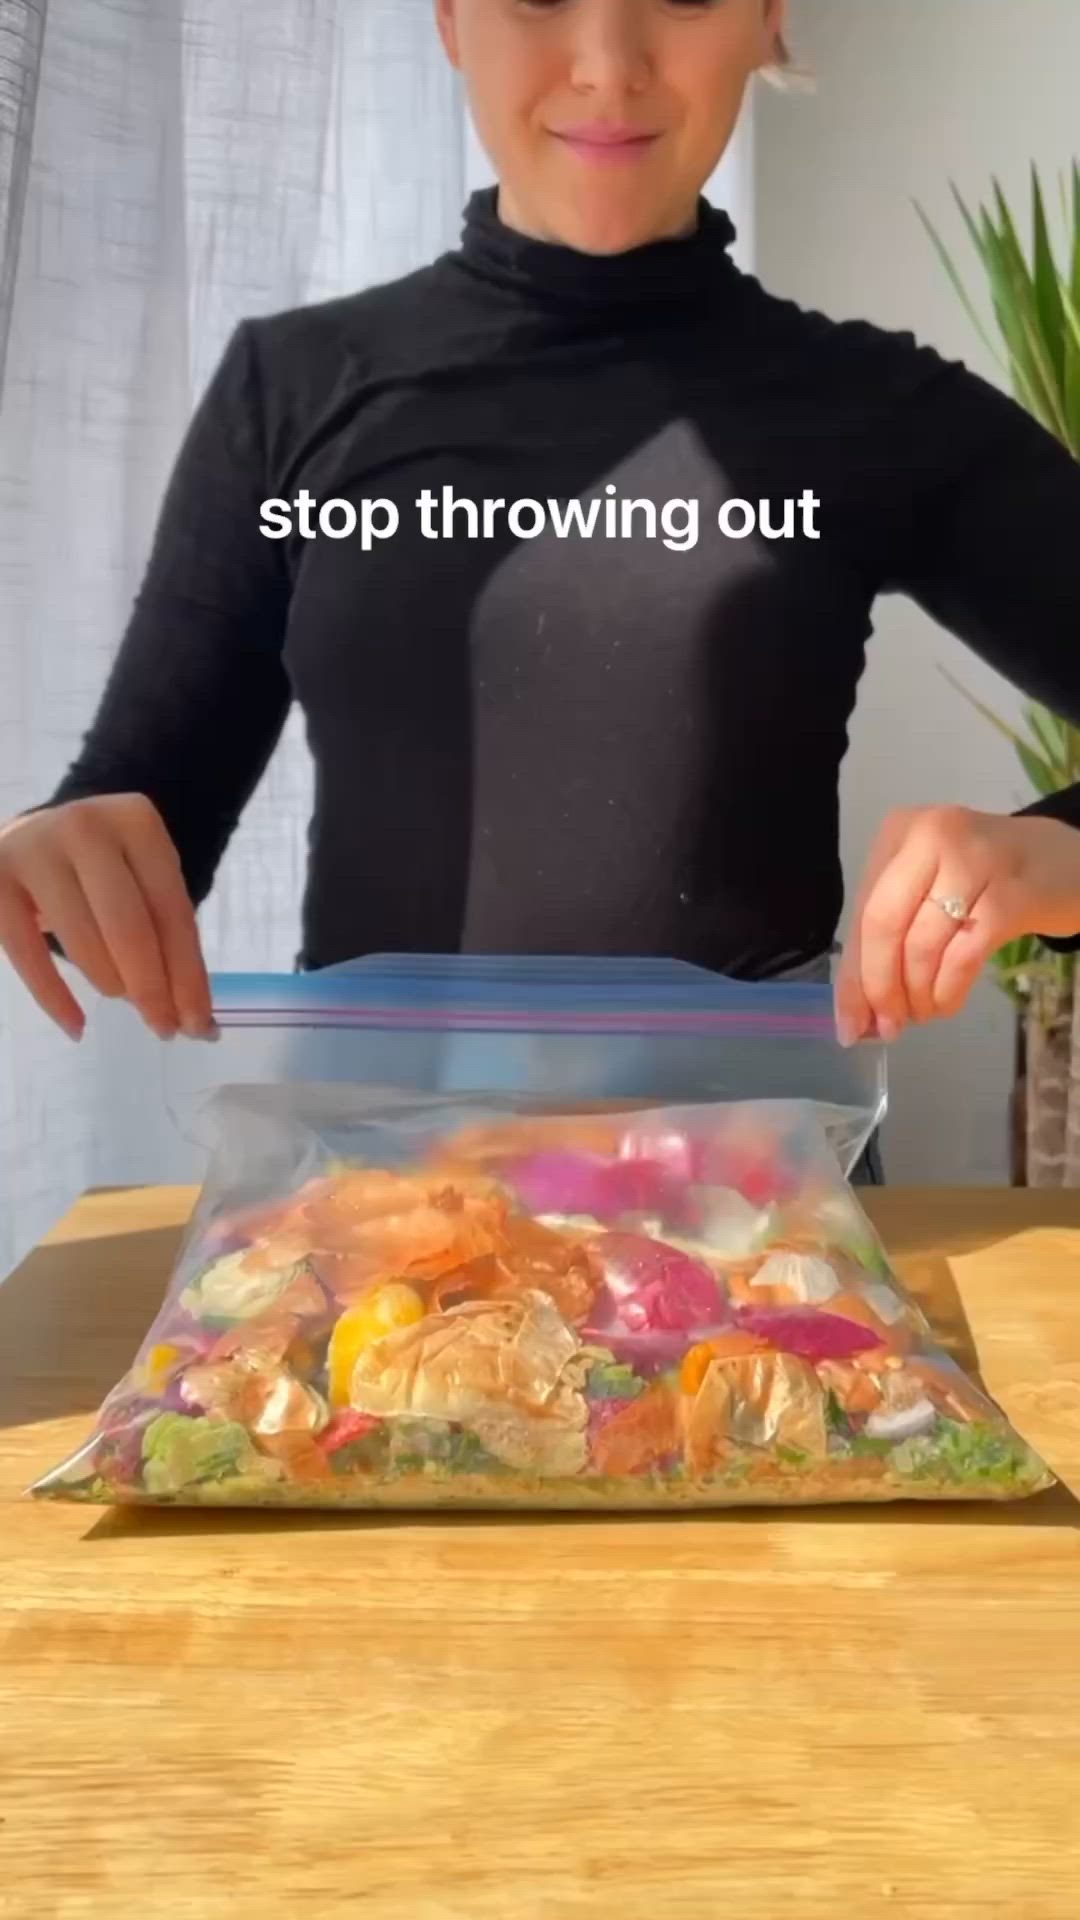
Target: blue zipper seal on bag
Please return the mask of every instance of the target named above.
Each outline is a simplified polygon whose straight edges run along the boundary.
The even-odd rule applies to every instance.
[[[685,963],[595,958],[576,960],[490,956],[379,956],[319,972],[299,974],[217,974],[212,980],[215,1015],[221,1027],[331,1027],[401,1031],[444,1031],[625,1034],[631,1036],[723,1033],[738,1030],[826,1039],[836,1037],[831,987],[822,983],[740,982]]]
[[[176,1104],[225,1088],[353,1085],[365,1098],[373,1088],[443,1098],[540,1101],[546,1110],[622,1099],[661,1107],[756,1101],[811,1103],[847,1151],[857,1152],[888,1110],[885,1053],[877,1044],[844,1051],[838,1041],[831,986],[816,980],[742,982],[682,962],[598,957],[376,955],[316,972],[215,974],[211,982],[220,1048],[183,1047],[171,1057]]]

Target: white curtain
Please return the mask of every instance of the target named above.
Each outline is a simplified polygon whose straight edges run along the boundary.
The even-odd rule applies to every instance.
[[[141,576],[164,483],[191,412],[228,335],[239,318],[335,295],[405,272],[457,240],[466,181],[462,98],[433,33],[430,0],[47,0],[0,0],[0,818],[47,796],[88,722]],[[161,1069],[132,1031],[121,1050],[100,1008],[80,1049],[53,1033],[0,966],[0,1275],[86,1184],[154,1175],[154,1152],[129,1149],[160,1135]],[[299,729],[293,724],[229,852],[201,925],[213,967],[290,967],[296,948],[310,774]]]
[[[335,295],[406,272],[457,240],[465,193],[491,178],[433,29],[431,0],[0,0],[0,819],[47,796],[87,725],[142,574],[163,488],[194,405],[239,318]],[[0,1276],[86,1185],[197,1176],[202,1162],[179,1142],[164,1098],[161,1053],[123,1009],[96,1007],[79,1050],[52,1030],[0,964]],[[230,849],[200,924],[212,968],[290,968],[296,948],[310,787],[308,759],[295,719]],[[740,259],[750,265],[750,131],[748,125],[709,188],[741,225]]]

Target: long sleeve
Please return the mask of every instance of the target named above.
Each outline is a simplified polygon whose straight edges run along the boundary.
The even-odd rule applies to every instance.
[[[1080,464],[1015,402],[966,369],[941,362],[912,411],[912,427],[927,452],[911,456],[919,476],[896,580],[892,582],[1027,696],[1080,727]],[[1080,829],[1080,782],[1019,810],[1060,820]],[[1074,940],[1048,942],[1062,951],[1080,947],[1080,931]]]
[[[48,804],[120,792],[141,792],[155,803],[176,843],[188,887],[196,903],[206,896],[227,843],[280,737],[292,697],[282,658],[289,587],[277,548],[260,533],[260,504],[267,495],[259,382],[251,324],[237,328],[193,417],[167,488],[147,570],[96,714],[76,758]]]

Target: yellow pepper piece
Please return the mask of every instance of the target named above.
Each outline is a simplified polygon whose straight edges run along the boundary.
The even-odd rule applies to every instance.
[[[158,1344],[151,1349],[139,1370],[139,1388],[150,1395],[160,1394],[166,1386],[171,1375],[182,1357],[181,1350],[173,1344]]]
[[[391,1282],[374,1289],[341,1316],[334,1327],[328,1349],[328,1397],[332,1407],[348,1407],[352,1375],[358,1356],[394,1329],[414,1324],[425,1316],[424,1302],[416,1291],[403,1283]]]

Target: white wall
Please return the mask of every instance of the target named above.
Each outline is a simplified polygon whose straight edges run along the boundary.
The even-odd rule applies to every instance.
[[[754,271],[756,256],[756,202],[755,157],[756,90],[752,89],[747,96],[736,132],[719,166],[705,186],[706,198],[729,213],[736,230],[736,240],[732,248],[732,256],[743,271]]]
[[[793,40],[818,76],[817,97],[761,95],[756,113],[756,267],[766,286],[828,312],[906,329],[992,378],[995,370],[949,287],[911,204],[917,198],[964,259],[972,258],[948,189],[953,179],[969,202],[986,194],[994,174],[1025,208],[1029,165],[1035,159],[1053,182],[1080,149],[1080,3],[1076,0],[793,0]],[[1009,748],[966,708],[937,672],[945,663],[973,690],[1015,711],[1014,692],[906,602],[882,602],[843,783],[845,868],[852,885],[877,824],[891,805],[950,800],[1006,812],[1028,795]],[[984,1183],[1006,1174],[1005,1103],[1011,1076],[1011,1020],[1003,996],[987,982],[958,1021],[908,1036],[892,1054],[893,1112],[886,1141],[890,1179]],[[969,282],[982,292],[976,261]]]
[[[466,106],[464,113],[465,185],[469,193],[493,184],[495,176],[488,157],[477,136],[469,111]]]

